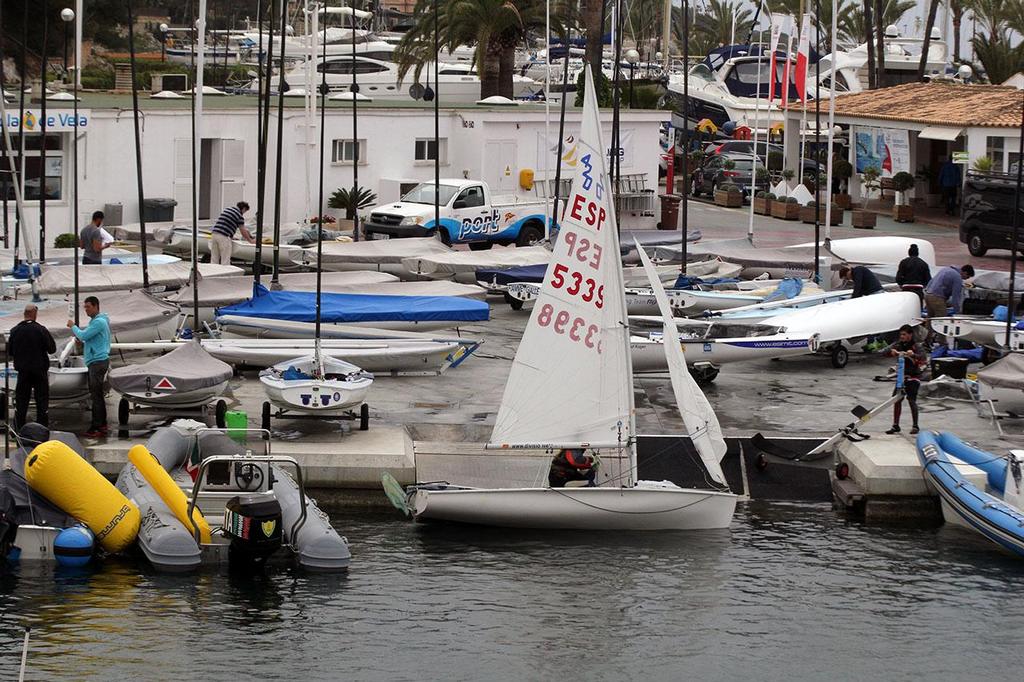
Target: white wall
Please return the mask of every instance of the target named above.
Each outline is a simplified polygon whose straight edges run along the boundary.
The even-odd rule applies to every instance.
[[[513,140],[517,168],[511,169],[515,185],[521,168],[533,168],[538,179],[544,178],[543,159],[538,158],[538,134],[545,131],[543,107],[508,109],[470,108],[441,111],[440,136],[448,139],[447,163],[442,165],[441,177],[481,176],[487,164],[487,141]],[[79,226],[83,226],[92,212],[111,202],[123,204],[123,223],[138,222],[133,123],[130,110],[92,109],[87,131],[80,132]],[[433,137],[433,116],[429,109],[360,107],[358,125],[359,138],[367,140],[365,160],[359,167],[359,183],[381,195],[382,179],[432,180],[434,162],[414,162],[415,139]],[[145,110],[141,121],[145,198],[187,196],[190,173],[190,119],[188,109]],[[301,108],[285,111],[282,169],[282,220],[291,223],[316,214],[318,171],[316,120],[308,133],[313,145],[306,145],[306,120]],[[255,210],[257,183],[256,109],[210,108],[203,117],[202,138],[240,140],[244,146],[243,195]],[[669,118],[669,112],[622,110],[622,136],[629,137],[630,147],[622,167],[622,174],[642,173],[648,175],[648,187],[656,190],[659,153],[659,123]],[[325,201],[336,188],[352,185],[352,163],[331,164],[331,139],[351,139],[352,120],[349,106],[331,104],[326,115]],[[64,199],[47,202],[47,238],[50,245],[55,235],[72,229],[70,149],[65,164]],[[266,222],[272,221],[277,124],[272,111],[267,161]],[[27,202],[28,230],[34,242],[38,234],[38,202]],[[580,110],[567,111],[566,135],[579,130]],[[176,212],[176,220],[190,220],[190,208],[183,203]],[[611,111],[602,112],[607,145],[610,135]],[[552,111],[551,138],[557,140],[557,113]],[[549,176],[554,177],[554,153]]]

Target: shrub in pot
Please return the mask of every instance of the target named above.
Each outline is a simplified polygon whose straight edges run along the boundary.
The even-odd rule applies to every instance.
[[[897,193],[897,197],[893,209],[893,218],[898,222],[914,222],[914,214],[913,207],[908,200],[906,193],[914,187],[915,179],[913,175],[906,171],[902,171],[895,174],[892,179],[893,187]]]
[[[782,200],[772,202],[771,215],[774,217],[786,220],[795,220],[799,219],[800,207],[796,197],[788,197]]]
[[[743,203],[743,195],[741,189],[733,183],[729,182],[719,185],[714,193],[714,198],[715,204],[726,207],[740,207]]]
[[[841,192],[834,195],[833,199],[835,204],[845,209],[850,209],[852,201],[848,191],[848,184],[853,172],[853,165],[845,159],[838,158],[833,160],[833,176],[840,181]]]
[[[756,192],[753,202],[753,209],[755,213],[762,215],[770,215],[770,210],[771,194],[763,190]]]

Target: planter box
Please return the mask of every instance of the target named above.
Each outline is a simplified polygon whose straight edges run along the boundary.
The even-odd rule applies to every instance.
[[[912,205],[895,205],[893,208],[893,219],[899,222],[914,222],[914,210]]]
[[[743,196],[741,192],[728,192],[716,190],[714,193],[714,204],[725,207],[742,207],[743,203]]]
[[[795,220],[799,219],[800,212],[800,208],[799,204],[776,201],[771,201],[771,215],[776,218],[787,220]]]
[[[854,210],[852,213],[852,226],[856,228],[869,229],[873,229],[876,224],[876,214],[870,211]]]
[[[834,194],[833,197],[834,205],[838,206],[845,210],[849,210],[852,206],[852,202],[851,195],[847,194]]]
[[[756,214],[763,215],[771,215],[771,200],[766,198],[759,198],[755,197],[753,200],[753,209]]]
[[[816,221],[815,211],[813,207],[805,206],[801,206],[799,216],[801,221],[813,225]],[[834,226],[840,225],[843,217],[843,209],[833,203],[831,213],[831,224]],[[824,224],[826,220],[826,207],[822,206],[817,209],[817,221]]]

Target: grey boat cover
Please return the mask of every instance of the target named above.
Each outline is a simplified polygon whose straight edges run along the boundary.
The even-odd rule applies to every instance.
[[[687,252],[688,261],[700,261],[716,257],[728,262],[744,266],[746,268],[769,268],[813,272],[814,268],[814,248],[769,248],[757,247],[745,238],[726,240],[719,240],[688,245]],[[657,246],[648,250],[656,259],[678,261],[681,256],[681,246],[677,244]]]
[[[506,268],[548,264],[552,253],[542,246],[518,247],[512,246],[496,246],[486,251],[462,251],[448,250],[444,253],[432,256],[420,255],[403,259],[402,264],[410,273],[434,275],[449,275],[461,273],[475,274],[476,270]]]
[[[44,264],[61,265],[74,264],[75,249],[71,248],[60,248],[50,247],[46,249]],[[104,258],[110,258],[133,255],[132,252],[119,248],[111,247],[104,250],[103,255]],[[13,262],[14,250],[6,248],[0,248],[0,262],[9,263]],[[24,260],[26,255],[24,249],[19,249],[20,260]],[[33,252],[33,257],[38,258],[38,252]]]
[[[211,356],[199,343],[186,343],[165,355],[139,365],[129,365],[112,370],[109,376],[111,386],[120,393],[140,393],[152,389],[160,389],[160,382],[169,382],[177,392],[183,393],[217,385],[229,379],[233,373],[231,366]]]
[[[994,388],[1004,388],[1024,390],[1024,354],[1018,353],[1010,353],[999,360],[977,371],[978,380]]]
[[[205,307],[220,307],[243,301],[252,297],[253,281],[251,276],[243,275],[200,279],[199,287],[199,305]],[[390,274],[373,271],[350,271],[348,272],[325,272],[322,276],[323,290],[327,292],[340,292],[347,291],[346,287],[356,285],[366,286],[388,282],[397,282],[399,278]],[[316,284],[316,273],[289,273],[278,275],[283,290],[314,291]],[[191,307],[193,303],[193,286],[190,282],[166,299],[183,307]]]
[[[142,265],[122,264],[118,265],[94,265],[79,267],[79,290],[91,292],[99,291],[140,289],[142,285]],[[149,265],[148,270],[150,287],[180,288],[191,280],[192,264],[182,261],[172,263]],[[46,267],[36,282],[37,291],[46,294],[65,294],[74,292],[74,265],[62,265]],[[236,266],[200,263],[198,267],[200,277],[207,278],[242,274],[243,270]],[[32,288],[25,283],[18,289],[29,292]]]
[[[1010,280],[1010,276],[1008,272],[993,271],[985,270],[984,271],[978,270],[972,280],[972,282],[975,288],[985,289],[1008,293]],[[1024,274],[1018,274],[1014,279],[1014,289],[1017,295],[1024,293]]]
[[[179,311],[175,305],[161,300],[140,291],[120,291],[99,295],[101,310],[108,315],[113,341],[117,335],[140,327],[160,324],[169,317],[177,317]],[[38,309],[37,322],[47,327],[59,346],[62,340],[70,339],[71,334],[66,325],[69,311],[65,305],[58,305]],[[6,334],[24,318],[21,311],[0,316],[0,334]],[[81,325],[87,324],[89,319],[82,314]]]
[[[407,258],[440,256],[456,252],[433,237],[424,238],[408,238],[385,240],[369,240],[357,242],[323,242],[322,247],[324,264],[333,262],[378,264],[400,264]],[[311,247],[305,250],[307,257],[311,262],[315,260],[316,248]]]

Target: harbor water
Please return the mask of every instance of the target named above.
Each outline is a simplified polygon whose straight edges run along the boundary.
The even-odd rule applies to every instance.
[[[547,533],[447,527],[416,527],[387,514],[334,513],[331,518],[353,543],[353,565],[348,575],[316,575],[276,567],[257,577],[208,572],[183,576],[160,575],[123,559],[80,574],[28,565],[0,577],[0,679],[16,679],[25,627],[31,630],[26,680],[220,680],[625,679],[668,680],[919,679],[1018,679],[1019,632],[1024,631],[1023,574],[1020,562],[973,535],[948,526],[931,529],[867,526],[838,517],[827,505],[741,503],[730,531],[691,533]]]

